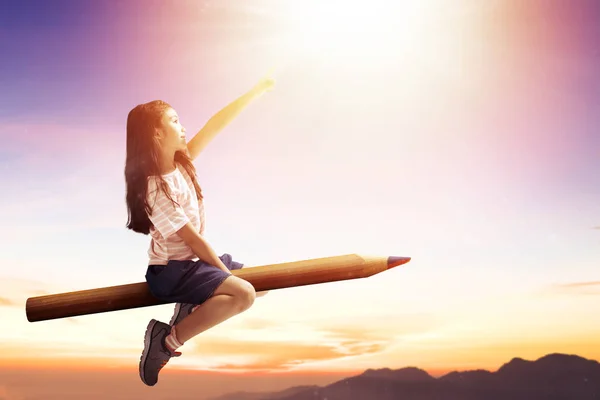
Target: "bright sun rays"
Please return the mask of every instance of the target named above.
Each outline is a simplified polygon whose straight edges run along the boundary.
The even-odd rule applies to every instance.
[[[393,43],[411,43],[415,38],[419,26],[425,16],[426,3],[386,2],[372,2],[368,4],[335,0],[325,2],[317,0],[306,0],[308,1],[289,3],[284,17],[289,21],[288,26],[292,37],[299,46],[317,51],[374,53],[383,52]]]
[[[371,53],[384,52],[391,47],[398,49],[409,47],[418,47],[427,36],[438,36],[440,27],[462,15],[469,13],[469,0],[449,2],[445,0],[400,0],[396,1],[376,0],[368,2],[350,2],[339,0],[308,0],[300,1],[282,0],[261,2],[261,6],[237,8],[241,13],[259,15],[276,22],[276,31],[271,32],[279,39],[286,42],[288,51],[295,49],[309,49],[317,53],[322,51]],[[275,40],[269,36],[268,41]]]
[[[439,88],[427,90],[420,83],[417,88],[410,88],[411,84],[420,80],[434,86],[437,79],[449,90],[458,90],[469,82],[477,82],[479,72],[472,70],[481,54],[477,54],[481,27],[476,19],[470,18],[468,25],[464,16],[472,12],[476,4],[469,0],[426,0],[416,1],[410,0],[357,2],[308,0],[302,1],[280,0],[262,0],[249,5],[234,1],[227,9],[235,14],[235,21],[253,21],[251,31],[261,33],[245,35],[244,45],[252,55],[258,47],[272,59],[271,72],[277,74],[286,72],[295,67],[304,66],[355,76],[365,73],[374,73],[402,77],[403,92],[411,98],[411,104],[425,102],[432,96],[438,95]],[[206,17],[216,19],[219,13],[206,9]],[[213,8],[227,8],[222,3],[211,3]],[[335,90],[343,96],[344,87],[335,86]],[[495,1],[489,1],[484,8],[494,7]]]

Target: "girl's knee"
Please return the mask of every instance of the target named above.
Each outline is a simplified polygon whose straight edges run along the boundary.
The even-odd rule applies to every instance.
[[[253,304],[256,297],[256,292],[253,286],[249,282],[240,279],[238,287],[234,296],[236,298],[240,313],[250,308]]]
[[[214,293],[215,295],[224,294],[234,297],[235,305],[238,312],[243,312],[252,306],[256,297],[256,292],[253,286],[247,281],[234,276],[229,276],[219,287]]]

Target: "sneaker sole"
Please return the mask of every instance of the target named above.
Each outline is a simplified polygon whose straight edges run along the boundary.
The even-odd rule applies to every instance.
[[[170,325],[172,326],[177,319],[178,319],[179,315],[181,312],[181,303],[176,303],[176,304],[173,316],[169,324]]]
[[[152,319],[148,325],[145,333],[144,342],[144,349],[141,356],[139,366],[139,370],[140,376],[145,385],[152,386],[154,385],[147,383],[145,378],[144,369],[145,363],[148,356],[149,351],[152,337],[152,333],[153,329],[157,322],[156,320]]]

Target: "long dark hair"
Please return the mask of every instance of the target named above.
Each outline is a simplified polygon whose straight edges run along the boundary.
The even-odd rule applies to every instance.
[[[148,177],[155,176],[158,180],[158,189],[163,191],[170,200],[175,204],[167,185],[161,175],[160,168],[160,146],[155,134],[157,128],[161,127],[161,119],[165,111],[172,107],[166,102],[157,100],[135,106],[128,114],[126,130],[127,134],[125,171],[126,191],[126,199],[128,215],[127,228],[139,233],[148,234],[152,225],[148,216],[153,212],[147,198],[148,186]],[[177,151],[175,155],[175,162],[183,166],[194,184],[198,200],[202,199],[202,193],[196,178],[196,170],[187,152]]]

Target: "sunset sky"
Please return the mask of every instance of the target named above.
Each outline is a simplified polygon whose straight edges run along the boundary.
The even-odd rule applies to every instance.
[[[455,369],[496,368],[513,357],[533,358],[560,351],[600,360],[600,78],[600,3],[596,1],[440,0],[358,2],[269,0],[81,2],[33,0],[0,4],[0,163],[2,194],[0,198],[0,365],[30,368],[51,365],[122,369],[136,379],[144,332],[150,317],[169,322],[171,305],[31,323],[24,316],[27,297],[144,281],[149,237],[127,231],[124,174],[126,116],[135,105],[160,98],[175,106],[190,138],[214,113],[250,88],[272,68],[276,89],[253,102],[206,150],[195,163],[205,197],[207,217],[206,237],[218,253],[228,252],[249,266],[352,253],[413,257],[409,264],[370,278],[273,291],[244,313],[185,344],[182,357],[171,361],[167,372],[187,369],[217,372],[282,373],[316,377],[333,372],[348,375],[368,368],[417,366],[436,374]]]

